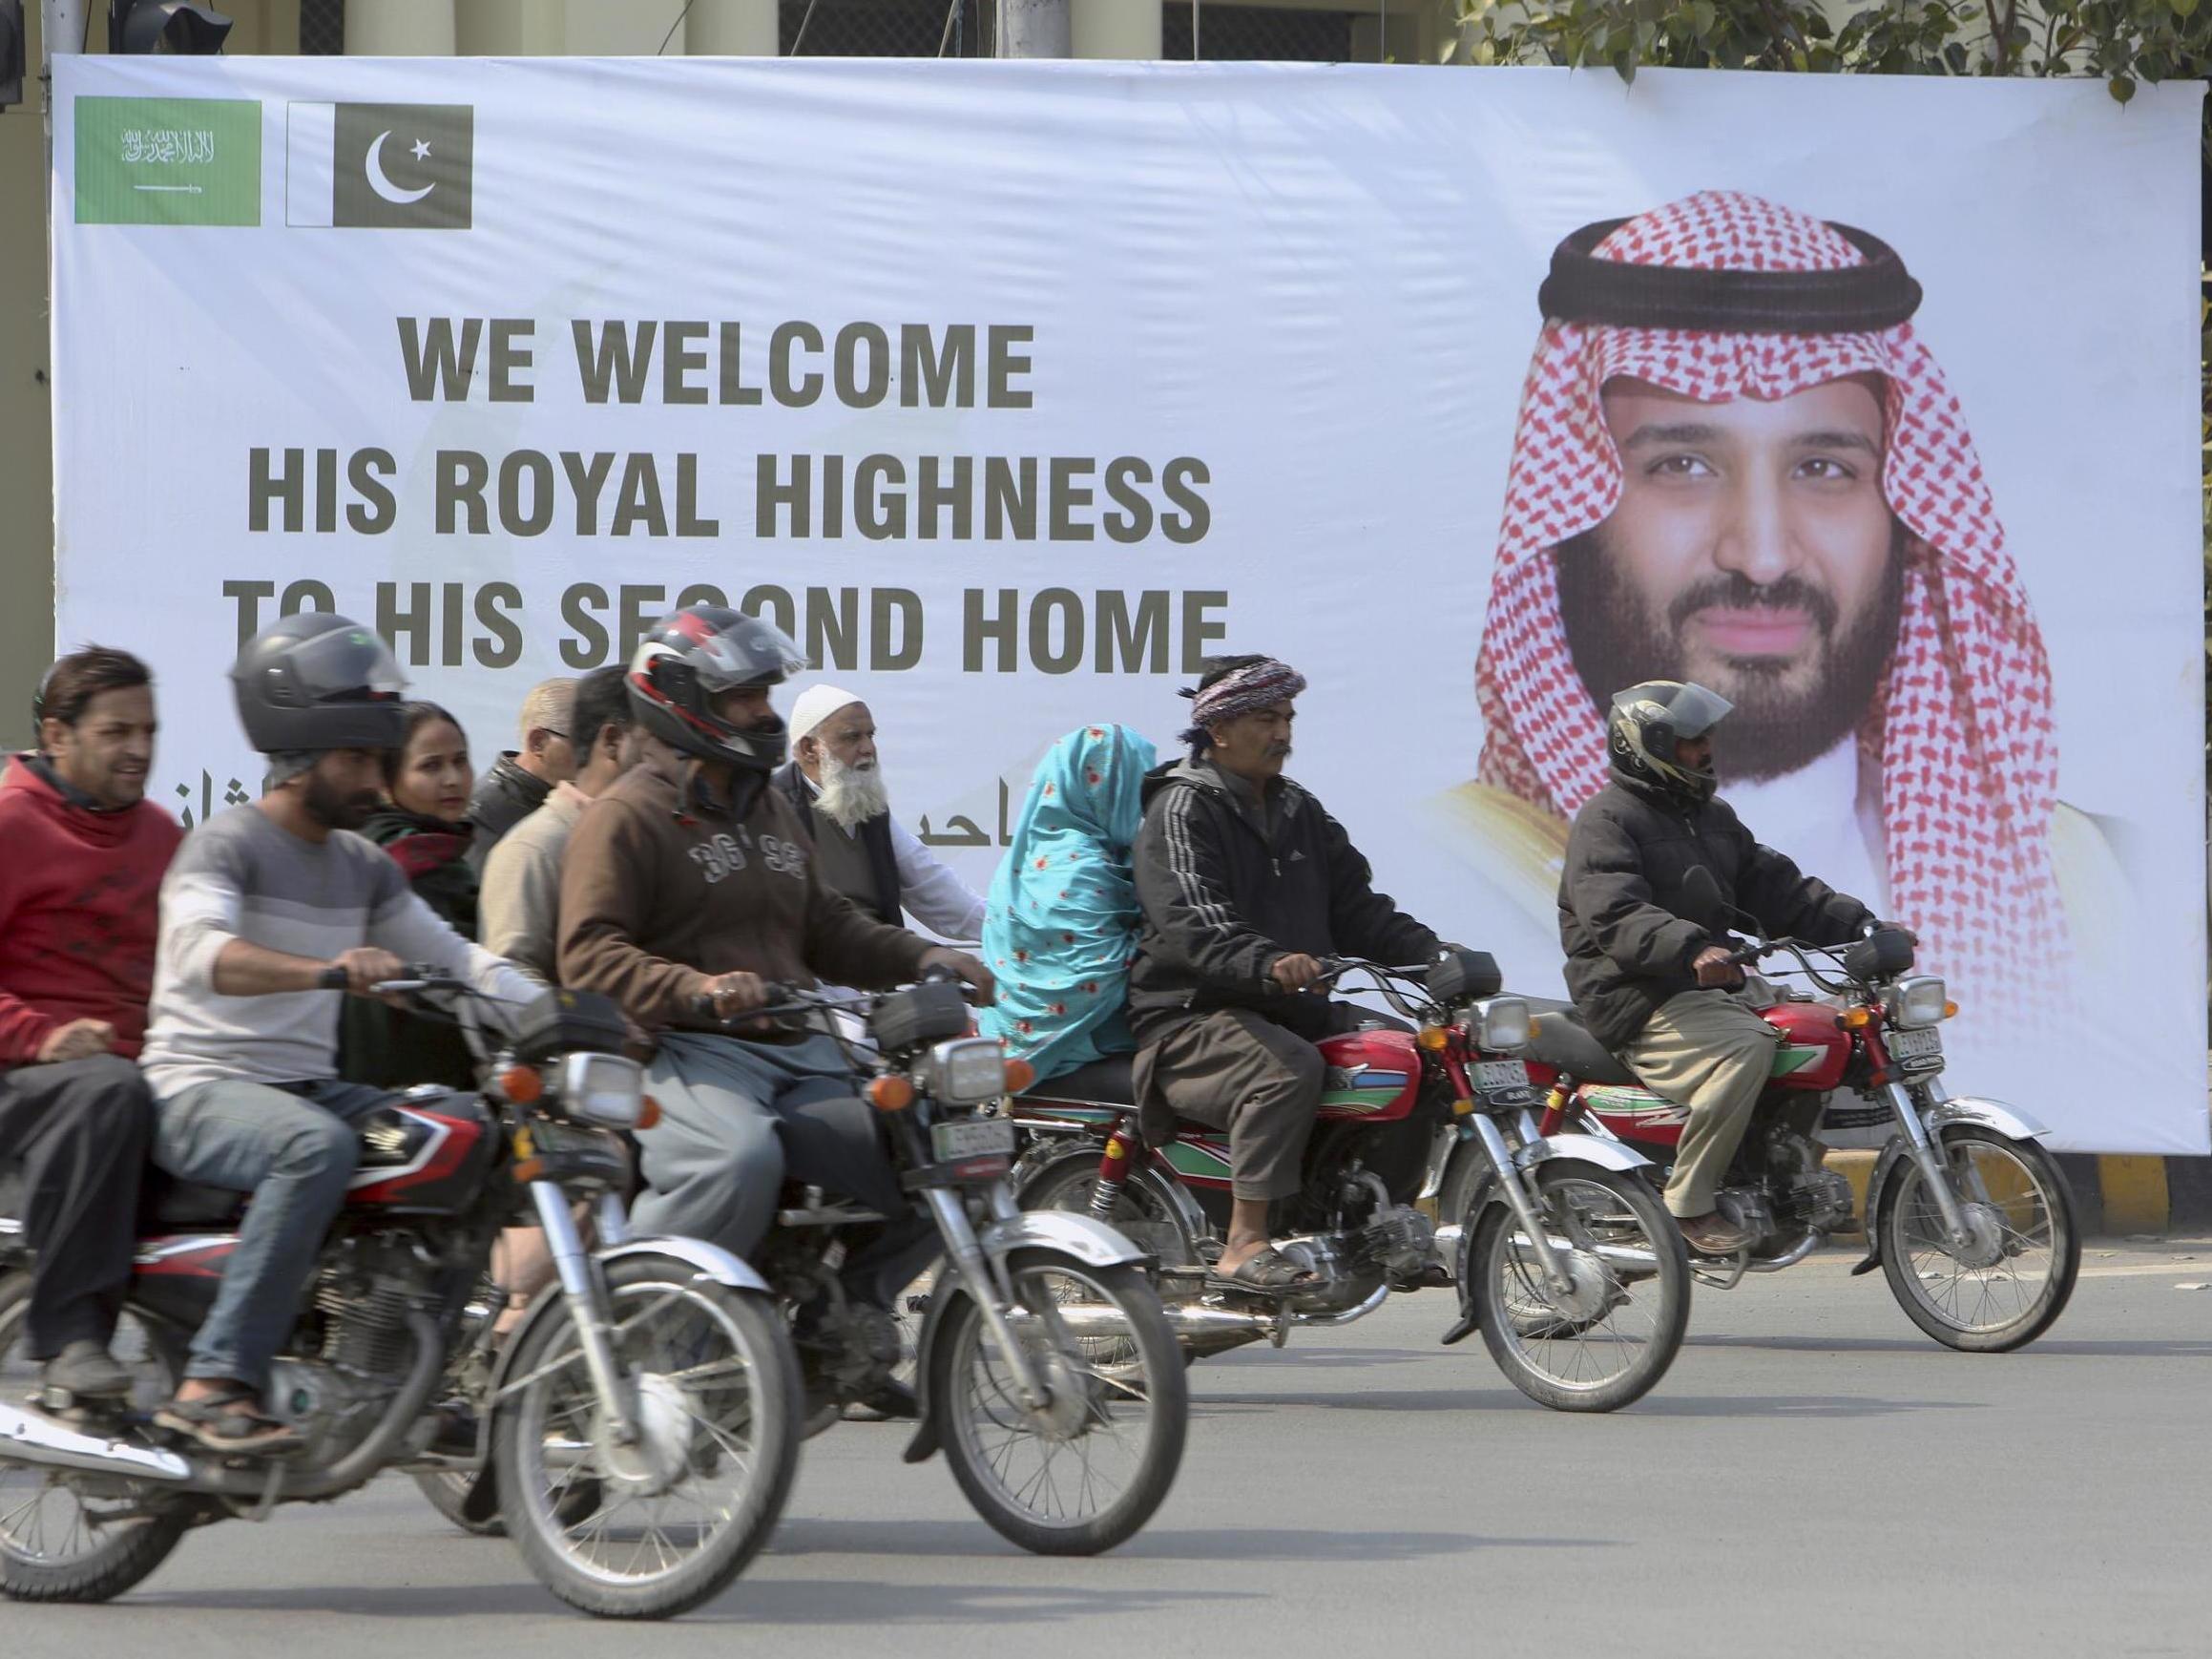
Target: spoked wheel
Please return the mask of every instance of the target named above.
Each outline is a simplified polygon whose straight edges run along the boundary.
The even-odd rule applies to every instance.
[[[615,1617],[659,1618],[682,1612],[726,1588],[763,1544],[785,1502],[797,1462],[801,1385],[788,1335],[771,1298],[701,1279],[689,1264],[669,1258],[631,1257],[610,1266],[608,1275],[617,1355],[635,1402],[637,1438],[620,1444],[596,1397],[573,1315],[566,1305],[527,1333],[495,1422],[493,1454],[503,1520],[533,1571],[557,1596],[587,1612]],[[596,1487],[595,1503],[578,1502]]]
[[[1945,1163],[1974,1240],[1962,1251],[1951,1242],[1937,1203],[1917,1162],[1908,1158],[1889,1188],[1878,1222],[1885,1273],[1894,1295],[1913,1322],[1937,1341],[1966,1352],[2004,1352],[2023,1346],[2044,1333],[2062,1312],[2077,1278],[2081,1248],[2068,1188],[2056,1165],[2045,1148],[1975,1124],[1954,1124],[1940,1131]]]
[[[94,1603],[107,1601],[136,1586],[167,1558],[192,1522],[192,1504],[162,1483],[0,1461],[0,1592],[16,1601]],[[24,1326],[31,1285],[27,1274],[0,1286],[0,1397],[24,1403],[38,1388],[40,1365],[28,1357]],[[125,1311],[110,1351],[138,1376],[133,1404],[149,1412],[168,1397],[175,1386],[170,1367],[136,1316]]]
[[[1195,1245],[1163,1192],[1158,1178],[1147,1170],[1137,1170],[1123,1184],[1107,1223],[1165,1267],[1195,1266],[1198,1260]],[[1094,1148],[1054,1158],[1021,1185],[1016,1199],[1023,1210],[1060,1210],[1091,1215],[1100,1155]],[[1082,1336],[1086,1353],[1102,1370],[1136,1365],[1142,1357],[1130,1338],[1118,1334]],[[1069,1282],[1064,1288],[1069,1295],[1076,1292],[1077,1287]]]
[[[1483,1336],[1497,1365],[1527,1396],[1556,1411],[1615,1411],[1646,1394],[1671,1365],[1686,1329],[1692,1285],[1686,1250],[1678,1228],[1649,1186],[1636,1176],[1563,1159],[1541,1166],[1530,1182],[1553,1250],[1574,1280],[1564,1292],[1550,1285],[1510,1206],[1494,1196],[1469,1224],[1475,1231],[1469,1258]]]
[[[973,1298],[963,1294],[946,1310],[930,1353],[929,1411],[955,1478],[976,1511],[1004,1537],[1035,1554],[1088,1555],[1111,1549],[1139,1530],[1164,1499],[1179,1465],[1187,1426],[1187,1394],[1182,1358],[1156,1292],[1136,1268],[1095,1268],[1054,1251],[1030,1250],[1009,1258],[1015,1301],[1007,1322],[1048,1396],[1039,1406],[1025,1405],[1002,1347]],[[1076,1335],[1059,1315],[1063,1306],[1084,1310],[1088,1326],[1112,1321],[1111,1333]],[[1092,1354],[1101,1340],[1130,1358],[1103,1366]]]

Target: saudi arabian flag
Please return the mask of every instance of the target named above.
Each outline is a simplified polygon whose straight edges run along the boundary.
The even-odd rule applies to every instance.
[[[75,221],[80,224],[137,224],[255,226],[261,222],[261,141],[260,102],[252,100],[83,96],[74,103]]]

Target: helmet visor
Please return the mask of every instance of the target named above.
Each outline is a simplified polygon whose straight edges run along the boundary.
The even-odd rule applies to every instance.
[[[408,682],[386,643],[375,633],[361,627],[339,627],[292,646],[288,654],[293,675],[302,692],[313,703],[395,700],[404,694]]]
[[[732,625],[713,630],[698,640],[688,656],[698,674],[701,687],[711,693],[745,686],[776,684],[807,666],[804,655],[791,639],[773,624],[757,618],[744,617]]]
[[[1732,710],[1733,704],[1697,683],[1684,683],[1674,693],[1668,704],[1670,723],[1678,739],[1694,739],[1705,736]]]

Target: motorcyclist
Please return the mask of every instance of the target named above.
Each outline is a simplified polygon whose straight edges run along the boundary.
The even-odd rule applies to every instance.
[[[1369,864],[1316,799],[1283,775],[1303,675],[1272,658],[1243,655],[1216,661],[1195,688],[1189,757],[1158,768],[1145,779],[1143,819],[1132,853],[1142,923],[1130,978],[1130,1022],[1140,1048],[1133,1075],[1147,1140],[1163,1144],[1178,1115],[1227,1130],[1232,1166],[1232,1215],[1215,1282],[1242,1291],[1294,1292],[1314,1278],[1270,1244],[1270,1205],[1300,1190],[1302,1158],[1323,1097],[1325,1069],[1315,1040],[1349,1026],[1350,1010],[1312,992],[1324,978],[1323,956],[1344,952],[1399,964],[1433,958],[1438,936],[1372,888]]]
[[[357,1124],[394,1097],[335,1077],[339,1000],[332,979],[358,996],[414,962],[439,968],[517,1006],[538,995],[531,979],[463,939],[411,890],[399,864],[355,831],[381,804],[386,758],[404,739],[403,676],[383,640],[343,617],[302,613],[272,623],[244,646],[232,672],[238,710],[250,742],[268,758],[271,784],[262,798],[213,818],[187,840],[163,882],[153,1018],[142,1061],[159,1105],[154,1162],[179,1179],[253,1194],[213,1308],[193,1340],[182,1384],[156,1422],[220,1453],[269,1453],[297,1446],[298,1433],[261,1409],[271,1361],[292,1328],[324,1232],[341,1207],[358,1158]]]
[[[804,662],[795,644],[769,623],[722,607],[696,604],[662,619],[638,646],[627,684],[643,745],[642,760],[584,808],[566,849],[558,907],[562,984],[607,995],[660,1041],[649,1077],[660,1120],[639,1135],[647,1190],[635,1210],[641,1228],[709,1239],[743,1255],[754,1250],[768,1230],[786,1172],[898,1218],[845,1266],[848,1291],[881,1310],[927,1258],[908,1204],[844,1050],[827,1035],[727,1026],[767,1001],[770,982],[890,987],[939,964],[988,994],[992,978],[978,960],[867,916],[824,885],[804,822],[769,777],[786,757],[786,726],[770,705],[770,690]]]
[[[1654,680],[1617,693],[1607,723],[1611,782],[1577,813],[1568,842],[1557,899],[1569,993],[1588,1028],[1653,1090],[1689,1113],[1664,1200],[1692,1248],[1705,1254],[1731,1254],[1748,1243],[1743,1231],[1717,1211],[1715,1196],[1773,1066],[1780,1032],[1731,993],[1744,982],[1728,934],[1742,915],[1771,935],[1845,943],[1876,925],[1868,907],[1802,873],[1786,856],[1759,843],[1716,792],[1714,730],[1733,705],[1697,684]]]
[[[49,668],[32,707],[38,748],[8,759],[0,790],[0,1170],[21,1168],[24,1233],[37,1263],[27,1315],[28,1354],[42,1362],[42,1389],[75,1405],[128,1395],[133,1377],[107,1351],[132,1270],[137,1192],[153,1119],[153,1102],[136,1063],[154,972],[156,894],[181,835],[175,818],[144,799],[157,725],[152,674],[129,653],[94,646],[73,653]]]

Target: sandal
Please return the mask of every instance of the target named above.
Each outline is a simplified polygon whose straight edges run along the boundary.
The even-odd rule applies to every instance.
[[[220,1392],[190,1400],[173,1399],[154,1413],[154,1424],[194,1440],[203,1449],[219,1454],[268,1455],[298,1450],[305,1441],[296,1428],[264,1415],[259,1408],[257,1392],[239,1385]],[[244,1411],[231,1409],[242,1404],[250,1408]]]
[[[1294,1262],[1270,1244],[1228,1273],[1209,1272],[1203,1282],[1208,1290],[1279,1295],[1313,1289],[1321,1283],[1319,1275]]]

